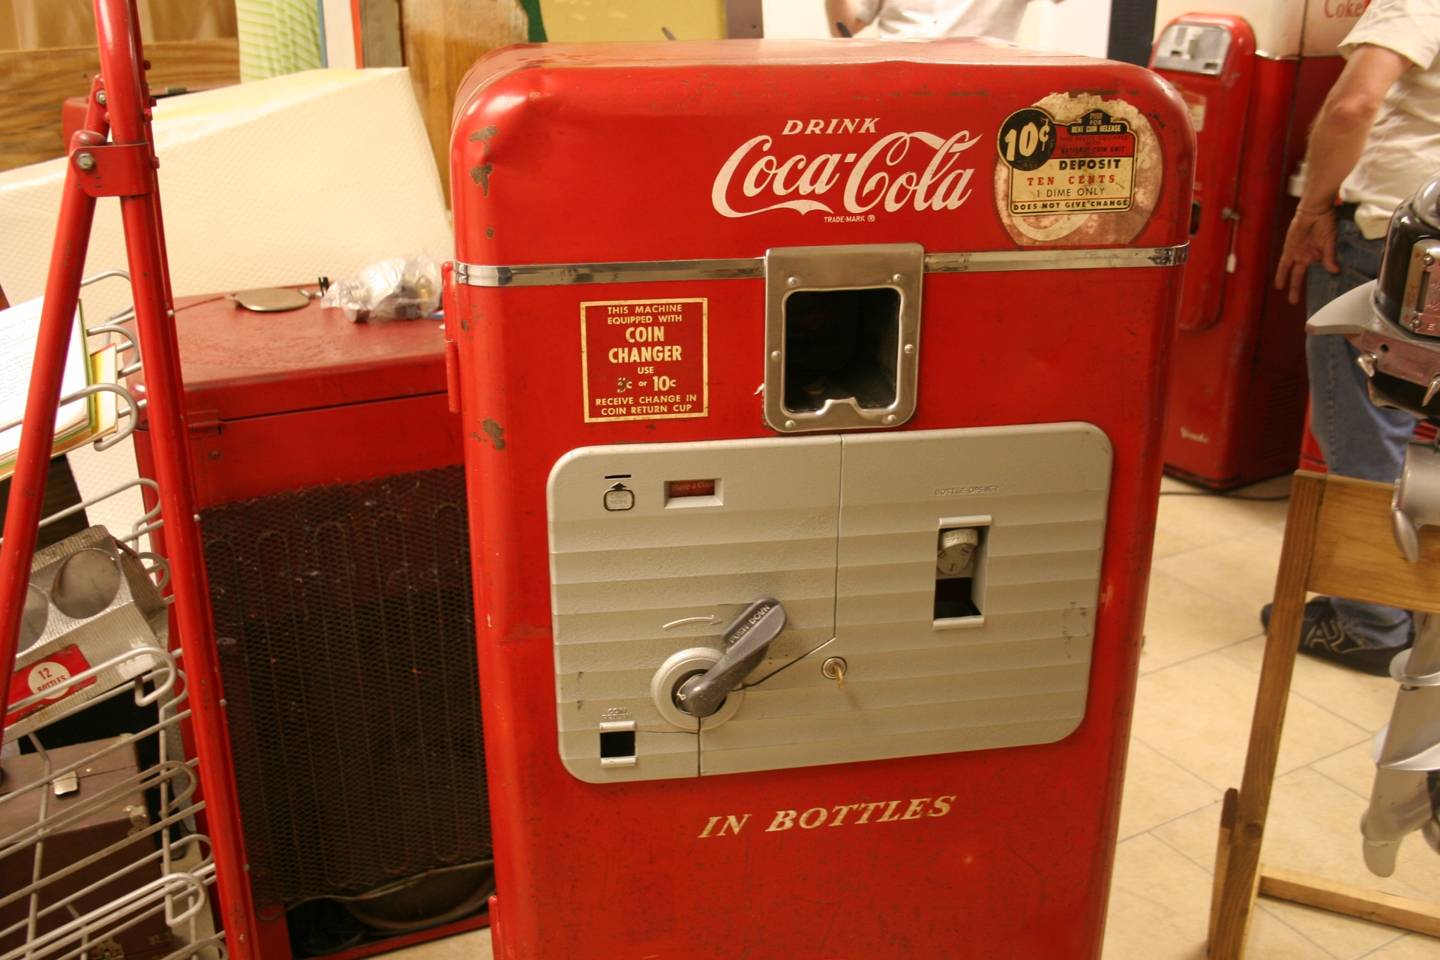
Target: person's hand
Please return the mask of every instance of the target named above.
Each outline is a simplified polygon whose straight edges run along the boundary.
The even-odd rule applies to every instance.
[[[1306,210],[1303,206],[1298,208],[1288,228],[1275,279],[1275,288],[1283,290],[1288,286],[1288,299],[1291,304],[1299,304],[1308,267],[1318,261],[1332,274],[1341,272],[1335,257],[1336,226],[1333,207],[1327,206],[1319,210]]]

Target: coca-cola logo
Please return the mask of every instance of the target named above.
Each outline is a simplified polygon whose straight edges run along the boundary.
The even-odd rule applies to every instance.
[[[712,186],[712,206],[724,217],[739,218],[779,210],[793,210],[803,215],[816,212],[839,218],[872,220],[878,212],[956,210],[969,199],[974,168],[961,166],[962,155],[981,140],[964,129],[947,137],[924,131],[900,131],[884,134],[858,147],[820,152],[786,151],[768,134],[759,134],[738,145],[720,168]],[[845,121],[787,121],[781,134],[818,134],[845,131],[876,132],[876,118],[859,118]]]
[[[1324,15],[1328,18],[1337,19],[1341,18],[1350,19],[1357,18],[1364,13],[1369,4],[1370,0],[1325,0],[1323,7]]]

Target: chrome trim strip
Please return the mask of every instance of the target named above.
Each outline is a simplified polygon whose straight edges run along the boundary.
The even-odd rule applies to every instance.
[[[677,280],[760,279],[765,275],[763,258],[615,262],[580,264],[534,264],[509,267],[455,263],[454,277],[458,283],[482,287],[543,286]]]
[[[455,261],[454,268],[455,281],[469,286],[498,288],[691,280],[763,279],[765,275],[764,257],[750,258],[520,265],[512,266],[476,265]],[[1014,250],[927,254],[924,259],[926,273],[966,273],[1038,270],[1167,267],[1182,265],[1188,257],[1188,244],[1171,247],[1061,250]]]
[[[1188,243],[1174,247],[1057,250],[980,251],[969,253],[941,253],[925,255],[926,273],[1000,272],[1039,270],[1056,270],[1179,266],[1188,260]]]

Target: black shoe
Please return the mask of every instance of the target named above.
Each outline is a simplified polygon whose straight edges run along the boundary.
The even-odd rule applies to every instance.
[[[1304,610],[1303,621],[1307,623],[1312,619],[1327,615],[1333,616],[1334,612],[1330,602],[1330,598],[1326,596],[1320,596],[1312,599],[1307,602]],[[1264,629],[1268,631],[1273,605],[1272,603],[1265,603],[1260,613],[1260,620]]]
[[[1396,654],[1410,646],[1410,641],[1400,646],[1375,647],[1366,645],[1347,632],[1327,597],[1319,597],[1307,602],[1303,615],[1298,653],[1327,661],[1373,676],[1389,676],[1389,666]],[[1268,629],[1272,605],[1266,603],[1261,612],[1262,623]]]

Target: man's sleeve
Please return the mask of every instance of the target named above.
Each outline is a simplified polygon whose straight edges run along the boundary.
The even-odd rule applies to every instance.
[[[850,0],[850,7],[856,18],[863,23],[868,24],[872,23],[878,15],[883,0]]]
[[[1440,0],[1374,0],[1340,45],[1340,51],[1347,59],[1357,47],[1368,44],[1392,50],[1422,69],[1430,68],[1440,54]]]

